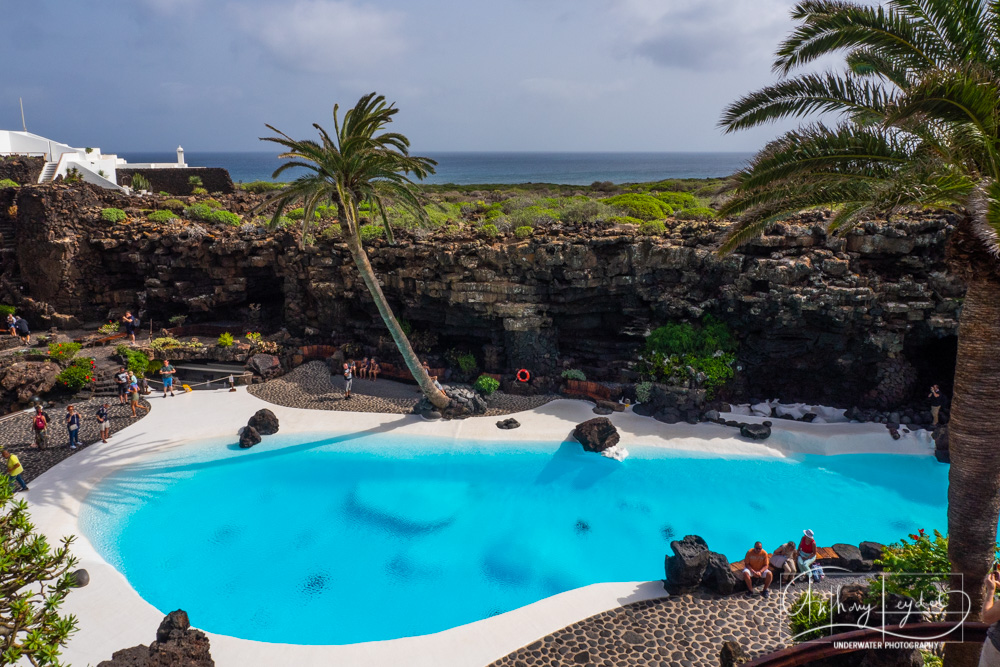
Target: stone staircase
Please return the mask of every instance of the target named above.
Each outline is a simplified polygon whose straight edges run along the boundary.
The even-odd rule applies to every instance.
[[[114,379],[114,376],[118,369],[118,365],[104,365],[98,367],[95,374],[96,378],[94,383],[91,386],[91,398],[98,398],[103,397],[108,398],[117,398],[118,392],[118,386]]]
[[[46,163],[39,177],[38,183],[46,183],[50,182],[54,179],[56,171],[58,167],[58,162],[46,162]]]

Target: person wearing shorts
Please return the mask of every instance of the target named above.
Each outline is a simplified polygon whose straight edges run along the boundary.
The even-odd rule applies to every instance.
[[[764,585],[760,596],[766,598],[769,594],[769,587],[773,579],[773,575],[769,568],[769,555],[762,547],[762,543],[758,541],[751,550],[746,553],[744,560],[744,568],[742,572],[742,577],[747,587],[747,596],[753,595],[755,581],[762,581]]]
[[[174,374],[176,373],[176,369],[170,364],[169,360],[165,359],[163,363],[164,364],[159,371],[163,382],[163,397],[166,398],[169,390],[171,396],[175,396],[173,389]]]
[[[126,311],[126,313],[122,316],[121,321],[124,327],[126,334],[130,340],[131,344],[135,346],[135,320],[130,311]]]
[[[351,360],[343,365],[343,374],[345,381],[345,400],[349,400],[351,397],[351,391],[353,380],[354,362]]]
[[[129,385],[130,399],[130,405],[133,417],[137,417],[137,408],[141,408],[147,412],[148,412],[150,407],[144,406],[140,403],[140,398],[139,387],[137,383],[133,383]]]
[[[115,376],[115,382],[117,383],[119,402],[120,405],[125,405],[127,402],[128,388],[130,381],[130,377],[129,373],[124,366],[121,366],[118,372]]]
[[[34,448],[42,449],[46,449],[46,442],[48,419],[41,406],[35,406],[35,415],[32,415],[32,428],[34,436]]]
[[[13,455],[10,451],[4,448],[1,453],[6,462],[7,473],[8,477],[12,483],[17,483],[20,487],[21,492],[30,490],[23,478],[24,469],[17,456]]]
[[[110,423],[108,411],[109,405],[106,400],[101,407],[96,411],[96,416],[99,427],[100,437],[105,444],[108,440],[107,439],[110,435]]]

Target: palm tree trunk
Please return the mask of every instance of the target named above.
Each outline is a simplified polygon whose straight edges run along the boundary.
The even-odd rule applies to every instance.
[[[961,314],[953,400],[949,425],[949,449],[951,461],[949,476],[948,508],[949,555],[953,573],[950,590],[963,590],[970,596],[971,610],[968,620],[979,620],[985,599],[985,584],[994,559],[1000,503],[1000,444],[994,414],[1000,404],[1000,280],[989,271],[983,271],[970,281]],[[977,644],[948,644],[945,655],[946,667],[976,667],[981,646]],[[963,600],[953,594],[949,602],[948,612],[961,612]]]
[[[347,244],[357,268],[373,299],[377,308],[408,368],[424,394],[436,408],[442,409],[449,405],[450,399],[436,387],[421,363],[391,310],[383,293],[359,238],[347,230]],[[345,224],[342,229],[349,230]]]

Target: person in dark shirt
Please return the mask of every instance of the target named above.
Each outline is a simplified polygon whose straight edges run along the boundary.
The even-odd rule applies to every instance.
[[[930,389],[928,396],[930,400],[931,412],[933,419],[932,423],[936,426],[939,422],[939,416],[940,408],[944,405],[945,401],[944,397],[940,390],[939,386],[935,383]]]
[[[101,407],[100,406],[96,412],[96,417],[99,427],[100,437],[105,444],[108,440],[107,439],[110,435],[110,423],[108,411],[109,405],[106,400]]]

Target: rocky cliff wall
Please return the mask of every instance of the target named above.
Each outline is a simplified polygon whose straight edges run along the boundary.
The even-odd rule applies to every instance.
[[[929,381],[949,384],[954,365],[955,337],[964,287],[947,269],[944,250],[952,225],[945,214],[904,222],[869,222],[845,238],[828,238],[819,219],[778,226],[739,253],[721,257],[714,253],[726,225],[677,223],[665,237],[649,238],[621,229],[597,230],[558,226],[527,240],[488,240],[438,233],[419,238],[404,234],[396,247],[378,241],[368,248],[371,261],[397,314],[410,323],[418,339],[435,342],[431,353],[455,347],[473,351],[486,370],[503,371],[524,367],[544,376],[567,366],[582,368],[594,379],[634,380],[628,368],[649,329],[670,321],[698,319],[708,312],[727,322],[740,337],[740,372],[732,390],[735,398],[768,397],[852,405],[885,378],[888,358],[906,359],[916,368],[904,394]],[[158,327],[173,314],[189,314],[192,321],[245,321],[252,311],[261,315],[264,328],[284,326],[317,342],[358,341],[375,347],[386,332],[343,244],[326,241],[299,250],[297,235],[286,231],[270,234],[255,225],[223,229],[178,221],[158,225],[141,220],[132,200],[87,187],[20,188],[16,193],[15,252],[4,255],[3,284],[9,299],[20,299],[44,321],[97,321],[132,307]],[[100,207],[112,205],[134,212],[137,219],[115,226],[99,221]],[[250,204],[235,200],[226,206],[241,213]]]
[[[8,179],[12,180],[20,185],[37,183],[45,164],[44,158],[39,157],[8,156],[0,159],[0,180]]]

